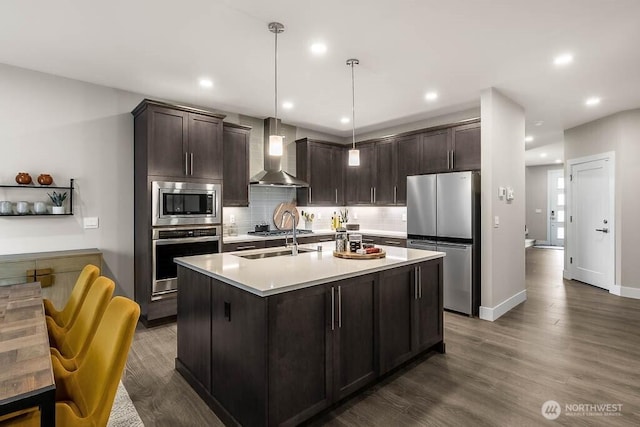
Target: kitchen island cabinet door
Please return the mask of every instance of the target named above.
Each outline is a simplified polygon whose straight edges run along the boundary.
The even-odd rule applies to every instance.
[[[408,266],[380,272],[379,297],[379,331],[380,341],[379,345],[380,371],[381,375],[405,362],[415,354],[416,324],[414,315],[415,311],[415,301],[417,297],[417,290],[415,281],[416,267],[412,266]]]
[[[407,176],[417,175],[422,173],[420,164],[421,156],[420,135],[412,135],[397,139],[397,161],[396,204],[401,205],[406,205],[406,194]]]
[[[210,363],[211,367],[211,395],[242,425],[252,426],[263,424],[267,414],[266,369],[267,363],[265,354],[267,330],[267,312],[266,301],[262,298],[215,279],[211,279],[212,290],[210,307],[211,317]]]
[[[397,175],[397,145],[395,140],[391,139],[375,143],[375,155],[376,163],[374,183],[374,205],[395,205],[396,201],[397,191],[396,179]]]
[[[148,175],[175,177],[183,177],[188,170],[187,150],[188,144],[188,112],[154,106],[149,108],[150,126],[150,135],[148,139]]]
[[[339,400],[375,380],[378,374],[377,346],[376,333],[375,294],[377,275],[367,275],[334,283],[333,288],[337,319],[334,323],[334,379],[335,389],[334,400]]]
[[[450,163],[451,129],[443,129],[437,131],[425,133],[421,135],[422,139],[421,148],[421,174],[445,172],[450,170]]]
[[[199,178],[219,180],[223,178],[222,164],[223,158],[222,125],[222,120],[212,117],[204,115],[189,113],[189,142],[188,146],[189,166],[188,176],[194,178]]]
[[[419,276],[418,282],[417,317],[418,324],[416,327],[418,334],[417,351],[420,352],[434,345],[443,341],[443,322],[442,313],[443,307],[442,276],[442,258],[421,264],[417,267]],[[441,348],[441,352],[445,349]]]
[[[229,124],[224,123],[223,130],[223,207],[247,207],[249,204],[249,170],[250,129]]]
[[[474,123],[453,128],[452,147],[453,155],[451,169],[456,171],[481,170],[481,127],[479,123]]]
[[[332,369],[333,337],[331,326],[335,317],[335,295],[332,306],[331,287],[326,284],[268,297],[269,329],[268,352],[269,365],[268,370],[269,396],[269,425],[296,425],[329,406],[332,400],[333,373]]]

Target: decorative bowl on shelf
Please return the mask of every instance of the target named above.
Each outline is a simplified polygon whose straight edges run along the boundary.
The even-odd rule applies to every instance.
[[[31,184],[32,180],[31,176],[28,173],[24,172],[19,172],[16,176],[15,180],[18,184],[25,185]]]
[[[40,174],[37,179],[38,183],[41,185],[47,186],[52,184],[53,182],[53,178],[48,174]]]

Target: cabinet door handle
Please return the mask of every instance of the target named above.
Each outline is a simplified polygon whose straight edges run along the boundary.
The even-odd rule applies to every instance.
[[[373,204],[373,187],[370,187],[370,203]]]
[[[341,286],[338,286],[338,325],[340,329],[342,326],[342,315],[341,296]]]
[[[193,175],[193,169],[194,155],[192,151],[190,154],[190,175],[194,176]]]
[[[394,186],[394,204],[397,204],[397,186]]]
[[[312,202],[312,190],[310,185],[308,188],[308,203],[311,204]]]
[[[373,187],[373,202],[375,205],[376,199],[376,187]]]
[[[418,266],[418,283],[419,295],[419,299],[422,299],[422,283],[421,270],[421,266]]]
[[[414,282],[414,299],[417,300],[418,298],[418,267],[414,267],[414,273],[415,277]]]
[[[374,241],[374,239],[367,239],[363,238],[362,241],[362,242],[373,243]]]
[[[324,239],[319,239],[319,242],[329,242],[334,240],[331,238],[326,238]]]
[[[244,246],[239,246],[235,249],[238,250],[254,249],[257,247],[254,245],[248,245]]]
[[[189,175],[188,162],[188,154],[189,153],[185,152],[185,163],[184,161],[185,167],[185,175]]]
[[[335,192],[335,203],[338,204],[338,190],[336,187]]]
[[[401,245],[401,242],[395,241],[390,241],[388,240],[384,242],[385,244],[392,245]]]
[[[335,304],[334,287],[331,287],[331,329],[334,330],[335,328]]]
[[[454,150],[451,150],[451,169],[455,169],[455,161],[454,152],[455,154]]]

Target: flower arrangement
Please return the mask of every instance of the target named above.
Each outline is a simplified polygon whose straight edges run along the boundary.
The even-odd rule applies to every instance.
[[[345,224],[348,223],[349,219],[349,213],[348,209],[345,208],[340,210],[340,222],[341,224]]]
[[[301,214],[304,219],[305,222],[313,222],[315,216],[313,213],[302,211]]]

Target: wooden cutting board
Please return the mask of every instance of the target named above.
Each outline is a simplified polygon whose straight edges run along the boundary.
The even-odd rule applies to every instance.
[[[295,216],[295,223],[297,227],[299,220],[299,214],[296,208],[295,203],[291,202],[287,202],[285,203],[281,203],[274,209],[273,219],[275,227],[280,230],[291,230],[293,227],[293,219],[290,214],[284,215],[285,211],[291,211]]]
[[[333,251],[333,256],[335,257],[347,259],[356,259],[360,260],[369,259],[377,259],[386,257],[386,252],[384,251],[379,252],[375,253],[361,255],[354,252],[343,252]]]

